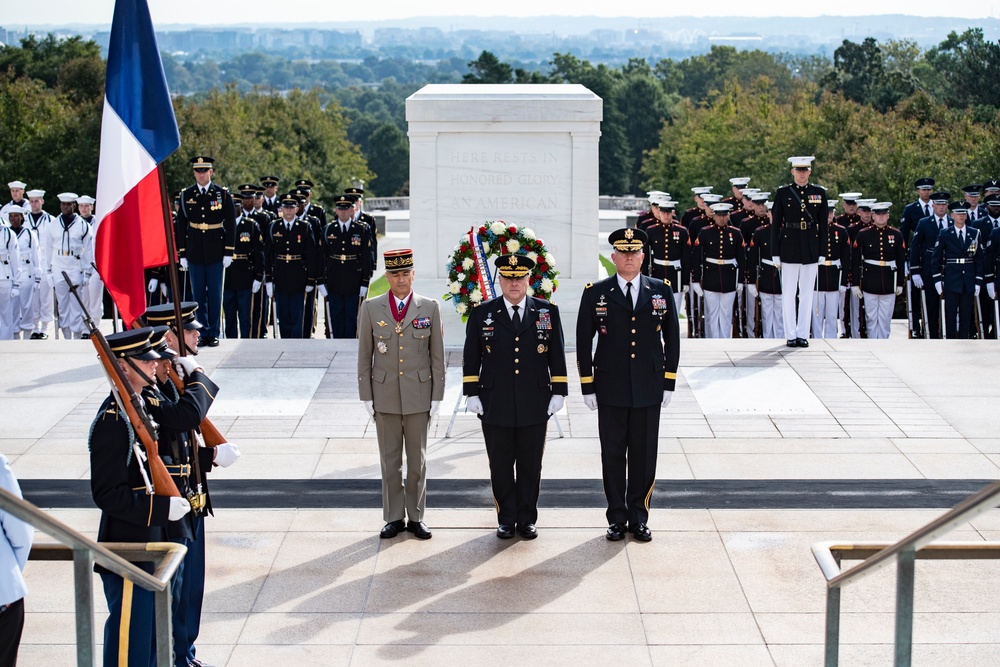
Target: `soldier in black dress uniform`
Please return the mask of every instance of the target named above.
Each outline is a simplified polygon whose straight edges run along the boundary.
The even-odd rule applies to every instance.
[[[263,189],[263,200],[261,203],[261,207],[277,217],[279,217],[281,202],[281,196],[278,195],[277,190],[280,180],[277,176],[262,176],[259,180]]]
[[[826,190],[809,182],[811,165],[815,158],[811,156],[789,157],[794,183],[780,187],[775,194],[772,210],[772,250],[775,254],[772,259],[781,270],[784,326],[788,347],[808,347],[808,337],[812,319],[813,299],[818,263],[826,259],[820,254],[821,244],[825,243],[828,230],[828,210]]]
[[[703,198],[704,195],[711,194],[712,186],[700,186],[691,188],[693,195],[695,206],[686,210],[681,217],[680,224],[689,230],[691,221],[695,218],[705,214],[707,206]]]
[[[354,197],[354,221],[360,222],[368,226],[371,240],[371,252],[372,260],[371,264],[373,272],[377,266],[378,254],[377,247],[378,243],[377,234],[377,224],[374,217],[364,211],[363,206],[364,188],[355,186],[344,189],[344,194]]]
[[[967,223],[968,203],[955,201],[948,206],[954,225],[941,231],[932,254],[931,265],[933,269],[934,287],[938,295],[944,298],[944,321],[947,338],[969,339],[973,326],[974,300],[979,296],[985,273],[985,254],[980,244],[980,231]]]
[[[187,498],[152,494],[151,477],[147,465],[135,450],[143,448],[136,441],[129,419],[112,394],[103,402],[91,427],[89,441],[92,498],[101,512],[98,542],[166,542],[168,522],[179,521],[191,511]],[[104,665],[155,665],[154,594],[96,564],[94,570],[100,575],[109,612],[104,631]],[[142,327],[108,335],[107,341],[127,380],[138,394],[153,381],[156,362],[160,357],[150,346],[151,328]],[[152,573],[152,563],[136,563],[137,567]]]
[[[281,338],[303,338],[302,328],[305,297],[316,285],[315,261],[316,245],[310,224],[297,218],[298,200],[287,195],[281,202],[281,218],[271,222],[265,241],[266,257],[267,295],[274,300],[274,309]]]
[[[550,416],[562,409],[568,386],[563,334],[558,307],[545,300],[528,296],[529,276],[536,263],[525,255],[501,255],[495,260],[502,296],[490,300],[473,309],[468,320],[463,356],[463,390],[469,410],[477,414],[481,420],[490,466],[491,483],[498,521],[497,536],[502,539],[513,538],[515,529],[525,539],[536,538],[537,505],[547,422]]]
[[[319,292],[327,299],[329,324],[332,338],[354,338],[357,334],[358,311],[360,300],[366,296],[372,272],[371,239],[368,225],[352,220],[354,201],[352,195],[342,195],[336,198],[335,208],[337,219],[326,226],[321,247],[322,279]]]
[[[984,270],[984,280],[988,297],[995,303],[988,305],[996,320],[998,292],[997,288],[1000,275],[1000,196],[991,195],[987,197],[987,217],[985,223],[980,226],[983,242],[986,246]]]
[[[896,297],[903,293],[906,255],[905,241],[899,230],[888,225],[891,202],[876,202],[871,205],[873,216],[873,225],[859,232],[851,250],[852,274],[856,280],[851,289],[855,296],[864,299],[867,333],[868,338],[885,339],[890,336],[890,326]]]
[[[684,295],[689,290],[690,264],[690,248],[688,230],[675,221],[676,202],[666,199],[657,199],[652,204],[657,211],[658,223],[649,227],[646,231],[648,239],[645,274],[671,284],[674,289],[674,296],[677,312],[681,312]]]
[[[931,193],[931,215],[919,220],[909,246],[909,262],[912,284],[920,291],[917,303],[921,304],[921,309],[925,311],[926,325],[923,331],[926,338],[937,339],[942,337],[940,311],[940,296],[934,288],[934,268],[932,262],[932,255],[940,233],[953,224],[948,212],[950,193],[943,191]]]
[[[745,266],[745,244],[739,229],[728,224],[731,204],[721,203],[713,204],[714,224],[703,228],[693,243],[692,258],[692,288],[698,296],[704,298],[705,314],[705,338],[728,338],[732,337],[734,305],[742,271]]]
[[[679,330],[677,313],[670,284],[640,274],[644,233],[640,230],[618,229],[609,236],[617,274],[586,287],[582,295],[576,330],[578,364],[584,402],[589,409],[598,411],[604,487],[608,504],[606,515],[609,525],[606,536],[611,541],[622,540],[629,531],[639,541],[648,541],[653,538],[647,524],[656,471],[660,410],[669,404],[674,390],[679,359]],[[596,335],[596,353],[592,344]]]
[[[235,207],[228,190],[212,182],[215,159],[207,156],[196,156],[190,160],[197,183],[182,191],[181,206],[175,220],[175,230],[181,266],[188,271],[193,299],[198,302],[205,326],[200,344],[211,347],[217,346],[221,331],[221,312],[224,269],[231,265],[235,235]]]
[[[814,298],[812,333],[813,338],[838,338],[838,323],[843,319],[844,295],[849,285],[849,277],[851,269],[851,261],[850,254],[851,242],[846,228],[836,221],[845,217],[841,216],[830,223],[824,255],[825,259],[818,267],[816,292]]]
[[[325,218],[325,211],[320,210],[323,215],[323,221],[313,212],[309,214],[309,198],[311,194],[311,188],[304,186],[298,186],[288,194],[298,201],[297,214],[298,218],[309,224],[316,243],[317,250],[321,247],[324,231],[326,227]],[[316,304],[317,291],[313,290],[306,293],[303,311],[303,321],[302,330],[304,338],[312,338],[314,333],[317,319]],[[320,253],[316,252],[314,256],[315,265],[312,269],[313,273],[318,276],[322,275],[323,268]]]
[[[747,256],[745,276],[746,276],[748,299],[747,298],[748,322],[752,319],[749,312],[759,298],[761,307],[761,337],[768,339],[779,339],[784,337],[780,275],[772,260],[773,254],[770,245],[771,233],[769,221],[765,219],[764,224],[759,226],[751,233]]]
[[[225,334],[227,338],[259,338],[261,329],[260,322],[254,320],[254,302],[259,300],[262,295],[261,287],[264,280],[264,245],[262,227],[267,221],[267,217],[254,212],[256,186],[249,184],[240,185],[241,204],[236,215],[235,249],[232,263],[225,273],[223,296],[223,307],[225,323]]]

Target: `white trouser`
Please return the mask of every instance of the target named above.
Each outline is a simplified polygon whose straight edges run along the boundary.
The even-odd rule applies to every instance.
[[[14,337],[14,333],[19,313],[20,303],[19,297],[12,296],[13,282],[9,279],[2,279],[0,282],[0,340],[12,340]]]
[[[842,315],[843,293],[839,291],[817,291],[814,295],[813,324],[812,331],[813,338],[830,338],[834,339],[838,337],[838,323]]]
[[[675,302],[676,311],[679,316],[684,311],[683,306],[686,295],[681,291],[679,286],[678,291],[673,294]]]
[[[782,263],[780,271],[781,277],[783,304],[783,317],[784,329],[787,339],[808,339],[812,317],[813,297],[818,269],[818,263],[806,264],[796,264]],[[798,308],[796,312],[796,293],[799,297]]]
[[[762,338],[769,339],[784,339],[783,304],[782,295],[766,293],[760,292],[759,296],[761,302]]]
[[[71,294],[69,286],[63,278],[60,270],[59,279],[55,284],[55,294],[59,315],[58,325],[65,339],[78,338],[85,332],[80,305],[76,298]],[[81,271],[66,271],[74,284],[80,285],[83,278]],[[81,293],[81,298],[86,298],[86,293]]]
[[[756,298],[751,298],[747,290],[747,286],[740,284],[738,288],[740,295],[744,297],[742,307],[745,308],[745,336],[748,338],[754,338],[756,329]]]
[[[40,283],[33,292],[31,309],[32,319],[31,321],[33,332],[38,333],[42,333],[47,332],[48,324],[54,321],[54,300],[53,283],[49,281],[51,275],[43,275]]]
[[[839,328],[843,334],[846,334],[846,329],[843,323],[847,295],[852,290],[848,289],[844,291],[838,291],[839,296],[838,299],[838,305],[837,320]]]
[[[895,305],[896,297],[894,293],[880,295],[864,292],[864,299],[866,314],[867,335],[869,339],[888,339],[890,334],[890,324]]]
[[[723,293],[706,291],[704,293],[705,317],[705,338],[732,338],[733,306],[736,296],[736,291]]]
[[[860,300],[851,289],[851,311],[850,315],[851,337],[856,339],[860,337]]]
[[[89,313],[95,322],[99,324],[104,315],[103,311],[104,299],[104,285],[98,273],[94,271],[87,285],[83,287],[81,296],[82,296],[87,307]]]

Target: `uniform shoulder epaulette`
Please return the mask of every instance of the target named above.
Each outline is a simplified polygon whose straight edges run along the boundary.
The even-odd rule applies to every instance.
[[[588,289],[592,287],[594,283],[590,282],[585,285],[585,289]]]
[[[663,279],[664,284],[669,287],[672,287],[672,284],[670,280],[668,279]]]
[[[825,193],[827,190],[827,188],[823,186],[816,184],[814,184],[814,186],[824,191]]]

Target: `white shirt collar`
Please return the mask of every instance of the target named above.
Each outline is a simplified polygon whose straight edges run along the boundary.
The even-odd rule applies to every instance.
[[[527,294],[517,304],[511,303],[505,296],[503,299],[508,315],[513,319],[513,315],[514,313],[513,308],[514,304],[519,306],[519,312],[523,319],[523,315],[526,311],[526,304]]]

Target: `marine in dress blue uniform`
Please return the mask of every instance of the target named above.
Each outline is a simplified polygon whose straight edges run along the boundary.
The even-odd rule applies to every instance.
[[[206,346],[217,346],[221,331],[223,273],[232,261],[235,238],[235,206],[228,190],[211,181],[215,160],[209,156],[197,156],[190,159],[197,183],[182,191],[181,206],[175,220],[175,231],[181,264],[188,269],[193,299],[198,302],[206,326],[200,343]]]
[[[967,224],[968,209],[966,202],[954,202],[948,207],[955,224],[941,231],[933,251],[931,262],[935,291],[944,298],[944,323],[947,338],[968,339],[972,330],[973,300],[979,296],[985,273],[985,255],[980,243],[980,231]]]
[[[742,271],[745,266],[745,244],[739,229],[728,224],[731,207],[728,203],[721,202],[713,205],[714,223],[703,228],[693,243],[692,256],[692,290],[704,298],[705,338],[731,338],[733,331],[733,321],[734,305]]]
[[[664,281],[640,275],[643,242],[641,230],[618,229],[609,236],[617,273],[607,279],[588,285],[582,295],[576,330],[578,364],[584,401],[588,408],[598,411],[604,487],[608,505],[606,515],[609,525],[606,536],[611,541],[622,540],[629,531],[638,541],[649,541],[653,537],[647,524],[655,479],[660,410],[670,403],[675,386],[679,355],[679,326],[671,286]]]
[[[921,309],[926,306],[926,325],[923,330],[925,337],[934,339],[941,338],[940,296],[934,288],[934,268],[932,262],[932,255],[941,231],[945,230],[954,223],[948,213],[950,193],[942,191],[931,194],[931,215],[919,220],[909,246],[909,262],[912,284],[921,291],[916,303],[921,304]]]
[[[814,300],[814,310],[812,332],[813,338],[838,338],[838,323],[842,320],[845,300],[844,295],[849,285],[849,278],[851,271],[851,243],[847,229],[837,221],[845,216],[839,216],[829,225],[824,262],[818,266],[817,277],[817,288]]]
[[[859,232],[851,250],[852,273],[857,279],[857,283],[851,287],[856,297],[864,297],[867,334],[871,339],[888,339],[890,332],[890,326],[896,298],[903,293],[905,278],[906,250],[904,238],[899,230],[888,225],[891,202],[877,202],[871,205],[873,216],[873,225]]]
[[[691,248],[687,229],[677,223],[675,218],[676,202],[668,199],[657,198],[651,201],[651,205],[657,216],[656,223],[646,228],[647,242],[644,274],[670,283],[674,288],[675,305],[679,313],[682,309],[683,295],[689,290],[691,263]]]
[[[495,262],[503,295],[485,302],[472,310],[468,319],[463,355],[463,390],[469,410],[477,414],[481,420],[490,466],[490,476],[498,523],[497,536],[502,539],[514,537],[515,529],[525,540],[537,537],[537,506],[547,423],[550,416],[562,408],[568,385],[562,326],[558,307],[550,302],[526,295],[531,273],[536,263],[524,254],[498,256]]]

